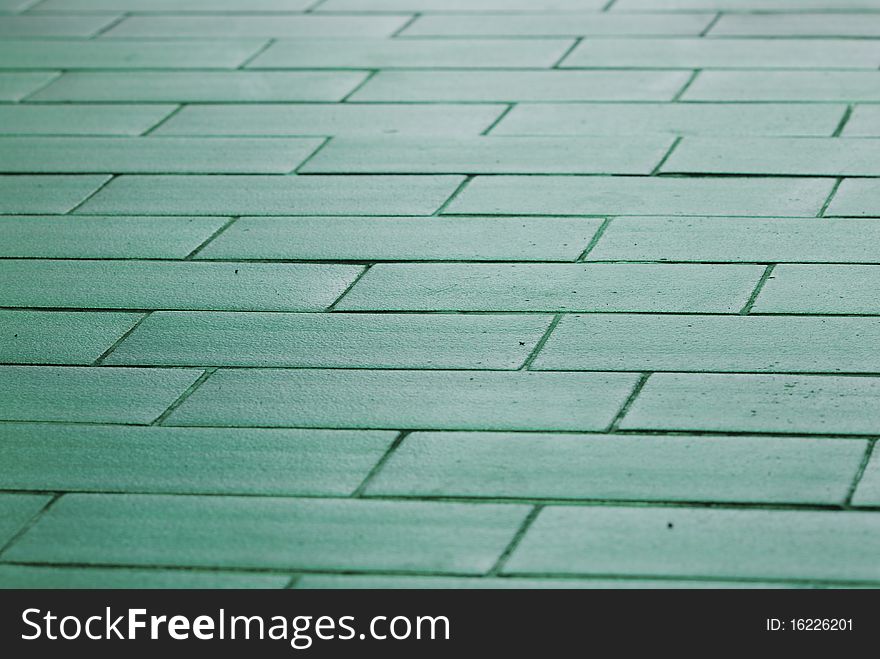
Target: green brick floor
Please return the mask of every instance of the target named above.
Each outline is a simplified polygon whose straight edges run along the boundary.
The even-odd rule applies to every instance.
[[[0,0],[0,587],[506,588],[789,587],[880,586],[880,269],[880,0]]]

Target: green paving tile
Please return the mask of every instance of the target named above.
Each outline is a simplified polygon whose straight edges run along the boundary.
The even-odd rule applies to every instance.
[[[697,11],[752,12],[773,11],[777,12],[815,10],[841,11],[843,10],[876,9],[876,0],[798,0],[794,3],[790,0],[617,0],[612,11],[678,11],[682,10]]]
[[[550,68],[565,55],[574,42],[569,39],[535,39],[483,39],[391,39],[378,42],[374,39],[348,39],[341,43],[330,40],[304,39],[275,41],[269,48],[248,64],[248,68],[427,68]]]
[[[169,105],[0,105],[0,134],[9,135],[139,135],[158,123],[172,112],[176,106]]]
[[[37,9],[38,11],[81,12],[95,12],[118,11],[144,13],[155,12],[163,13],[234,12],[244,11],[257,12],[271,12],[300,11],[310,8],[315,4],[315,0],[44,0]]]
[[[668,69],[727,69],[877,69],[880,64],[880,44],[870,41],[824,39],[819,49],[814,39],[705,39],[701,38],[663,39],[609,39],[583,40],[562,63],[561,67],[584,67]]]
[[[880,566],[876,560],[876,547],[880,539],[880,514],[833,511],[750,510],[666,508],[578,507],[567,506],[544,509],[505,567],[505,573],[547,572],[565,574],[688,576],[880,582]]]
[[[59,75],[57,72],[28,72],[18,73],[0,72],[0,101],[18,101],[44,86]]]
[[[99,309],[182,309],[319,311],[329,306],[354,280],[363,268],[356,265],[292,264],[129,261],[0,260],[0,278],[7,282],[0,291],[0,306]]]
[[[815,434],[874,434],[880,421],[880,379],[863,377],[699,374],[656,374],[651,376],[620,425],[624,429],[810,433]]]
[[[109,15],[28,15],[0,16],[0,37],[7,38],[46,37],[89,37],[94,35],[117,20],[119,15]]]
[[[117,313],[47,312],[0,310],[0,363],[88,364],[93,362],[141,318],[142,314]]]
[[[566,316],[557,327],[533,364],[535,370],[576,370],[779,372],[831,372],[880,373],[880,355],[875,347],[880,343],[880,319],[851,317],[727,316],[598,314],[579,316]]]
[[[619,100],[648,101],[671,100],[687,80],[689,73],[681,71],[428,71],[381,71],[351,96],[354,101],[410,102],[415,101],[578,101]]]
[[[367,488],[367,494],[388,496],[685,501],[843,504],[865,451],[866,442],[793,438],[619,436],[473,433],[416,433],[407,437]]]
[[[180,71],[152,72],[133,71],[129,72],[91,72],[67,73],[33,96],[33,100],[56,102],[83,101],[180,102],[340,101],[366,78],[367,73],[354,71],[312,72],[208,71],[204,72]]]
[[[352,177],[330,176],[123,176],[117,178],[78,211],[89,214],[127,214],[264,215],[339,215],[350,214],[373,215],[431,215],[453,194],[463,180],[461,176],[366,176]]]
[[[201,371],[193,369],[146,369],[32,366],[1,366],[0,371],[0,420],[64,421],[148,424],[156,419],[201,375]]]
[[[160,313],[152,314],[109,358],[107,363],[120,364],[322,367],[515,369],[521,366],[549,326],[550,316],[511,316],[380,314],[288,314],[207,312],[185,313]]]
[[[804,217],[817,215],[833,187],[833,179],[681,178],[609,177],[534,177],[495,176],[475,178],[444,211],[451,214],[670,215],[723,215]]]
[[[762,266],[741,266],[632,264],[377,264],[365,275],[342,300],[338,306],[339,310],[564,311],[716,312],[721,313],[737,312],[745,304],[763,271]]]
[[[867,466],[854,494],[852,504],[858,506],[880,506],[880,457],[880,453],[875,451]]]
[[[585,249],[601,224],[600,218],[533,218],[459,217],[414,218],[320,217],[254,218],[240,219],[198,254],[197,258],[225,258],[376,260],[459,260],[574,261]]]
[[[815,265],[785,264],[776,268],[759,295],[753,310],[757,313],[814,313],[837,314],[880,314],[880,298],[876,295],[880,284],[880,268],[868,265]]]
[[[749,36],[812,37],[880,37],[880,25],[876,20],[876,14],[828,13],[793,13],[791,14],[724,14],[709,32],[709,36]]]
[[[351,104],[347,104],[257,105],[212,105],[187,106],[155,131],[157,135],[361,135],[429,134],[434,135],[478,135],[492,124],[506,107],[502,105],[452,104],[399,105],[395,104]]]
[[[54,173],[84,173],[101,172],[124,173],[211,173],[284,174],[291,172],[322,144],[320,138],[233,138],[211,137],[0,137],[0,172],[19,173],[37,172]]]
[[[572,37],[591,36],[698,36],[709,24],[713,15],[704,14],[654,15],[650,14],[629,16],[596,13],[513,14],[421,15],[401,33],[404,37],[417,36],[568,36]]]
[[[0,424],[0,441],[5,457],[0,467],[0,485],[3,489],[190,494],[329,495],[349,496],[366,477],[396,437],[394,432],[357,431],[172,428],[147,427],[22,424]]]
[[[880,137],[880,107],[868,105],[862,105],[855,107],[852,113],[842,132],[842,136],[847,137]]]
[[[348,137],[334,138],[301,169],[302,173],[447,173],[596,174],[607,173],[630,174],[649,174],[660,162],[672,144],[672,137],[656,135],[639,137],[479,137],[458,138],[414,137]]]
[[[459,13],[495,11],[516,12],[559,12],[597,10],[604,8],[605,0],[547,0],[537,3],[533,0],[370,0],[366,3],[362,0],[327,0],[319,6],[320,11],[379,11],[449,12]]]
[[[842,182],[824,215],[831,216],[841,216],[846,215],[857,216],[880,217],[880,181],[870,179],[860,180],[850,179]]]
[[[6,560],[20,562],[238,567],[426,571],[481,574],[489,569],[502,552],[526,516],[527,506],[308,499],[303,500],[244,497],[188,497],[105,495],[68,495],[62,499],[3,556]]]
[[[880,239],[880,224],[870,219],[846,219],[823,221],[812,218],[727,218],[695,217],[681,218],[624,217],[614,219],[608,226],[595,246],[586,257],[587,261],[600,260],[711,262],[874,262],[880,263],[880,255],[874,246]]]
[[[103,185],[111,177],[104,175],[60,175],[6,176],[0,175],[0,214],[33,213],[65,213],[75,208]]]
[[[290,580],[289,576],[258,573],[247,574],[228,572],[201,572],[182,570],[168,570],[73,568],[17,565],[0,565],[0,588],[15,589],[200,589],[284,588]]]
[[[0,545],[4,545],[8,542],[36,515],[49,503],[52,497],[45,495],[0,493],[0,532]]]
[[[880,74],[874,71],[707,71],[700,73],[682,96],[683,101],[787,101],[791,102],[814,101],[866,101],[875,102],[880,101]]]
[[[628,104],[621,103],[569,104],[517,104],[491,131],[491,135],[643,135],[647,133],[667,133],[691,135],[717,135],[831,136],[844,114],[845,106],[818,104],[757,104],[751,105],[703,103],[699,104],[648,103]]]
[[[0,257],[33,258],[183,258],[205,241],[226,222],[228,218],[198,217],[54,216],[0,216]]]
[[[240,425],[361,428],[576,430],[601,430],[607,428],[635,385],[636,374],[558,373],[468,371],[275,370],[226,370],[220,369],[168,418],[167,425]]]
[[[237,14],[225,16],[131,16],[107,32],[105,36],[112,38],[141,38],[145,37],[168,38],[266,37],[283,38],[326,38],[389,37],[409,20],[410,16],[375,16],[353,15],[349,16],[303,15],[245,15]],[[338,42],[340,46],[347,42]]]
[[[686,137],[678,146],[661,168],[661,173],[710,173],[727,174],[876,176],[880,174],[880,165],[877,161],[877,141],[871,139],[811,138],[749,138],[721,139]]]
[[[53,68],[76,69],[142,69],[168,68],[173,69],[234,69],[243,63],[263,46],[264,42],[259,40],[237,41],[230,40],[209,42],[190,41],[182,42],[161,41],[105,40],[73,40],[69,41],[53,40],[7,40],[0,43],[0,69],[40,69]]]

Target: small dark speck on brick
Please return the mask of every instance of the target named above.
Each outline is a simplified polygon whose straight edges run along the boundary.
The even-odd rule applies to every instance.
[[[672,529],[674,528],[674,524],[671,522],[667,522],[667,529]]]

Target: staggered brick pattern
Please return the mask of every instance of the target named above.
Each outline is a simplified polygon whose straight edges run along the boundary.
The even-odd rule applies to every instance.
[[[880,585],[880,452],[873,451],[880,426],[880,0],[0,0],[0,586],[49,587],[469,588],[802,587]]]

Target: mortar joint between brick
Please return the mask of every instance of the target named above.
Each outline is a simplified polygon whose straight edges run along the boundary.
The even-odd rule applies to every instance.
[[[718,22],[721,18],[724,12],[718,12],[710,21],[708,25],[703,29],[699,35],[699,37],[705,37]]]
[[[642,372],[632,390],[617,413],[609,426],[607,432],[612,433],[617,432],[620,424],[645,386],[652,372]]]
[[[611,223],[613,218],[605,218],[595,233],[590,240],[585,248],[581,253],[576,260],[576,262],[585,262],[586,258],[598,243]]]
[[[99,30],[89,37],[89,39],[94,39],[101,36],[105,34],[110,30],[121,24],[124,21],[131,15],[127,12],[123,12],[122,14],[118,16],[112,21],[108,24],[99,29]]]
[[[516,532],[497,560],[486,574],[486,576],[495,576],[499,575],[504,566],[517,548],[543,509],[544,504],[536,504],[529,512]]]
[[[433,216],[440,216],[445,210],[467,186],[475,177],[475,175],[466,175],[464,179],[459,184],[452,192],[448,198],[444,201],[432,215]]]
[[[282,589],[288,590],[289,589],[294,589],[298,583],[302,580],[303,574],[294,574],[288,580]]]
[[[840,137],[846,125],[850,119],[852,115],[854,108],[853,104],[848,104],[838,124],[832,134],[832,137]]]
[[[414,431],[408,430],[406,431],[400,431],[396,438],[394,439],[383,454],[370,470],[362,481],[350,495],[354,498],[362,498],[371,481],[378,475],[397,449],[402,443]]]
[[[67,211],[66,215],[72,215],[94,197],[112,181],[115,179],[116,175],[110,175],[104,182],[73,207]]]
[[[159,119],[140,133],[140,136],[147,136],[153,133],[157,129],[181,111],[185,106],[185,104],[178,104],[167,114]]]
[[[207,367],[195,381],[170,404],[168,408],[159,415],[150,425],[155,426],[162,425],[167,418],[193,393],[218,370],[218,367]]]
[[[851,508],[853,498],[866,471],[873,454],[877,442],[876,438],[869,441],[858,469],[849,488],[846,496],[844,505]]]
[[[195,248],[190,253],[185,256],[183,260],[192,260],[206,247],[223,233],[237,221],[241,216],[234,216],[228,219],[222,225]]]
[[[417,21],[422,15],[420,12],[416,12],[398,28],[390,35],[390,38],[395,38],[399,36]]]
[[[154,312],[152,311],[148,311],[143,315],[125,332],[112,343],[92,364],[92,366],[98,366],[102,365],[105,359],[113,352]]]
[[[577,37],[574,41],[564,52],[560,57],[550,68],[553,69],[558,69],[561,65],[569,56],[580,44],[584,39],[584,37]]]
[[[651,176],[657,176],[663,166],[671,156],[673,152],[684,138],[680,135],[675,137],[669,148],[650,173]]]
[[[777,264],[773,263],[766,266],[764,271],[756,284],[744,306],[739,310],[739,315],[748,315],[751,311],[766,283],[770,279]]]
[[[516,103],[508,103],[506,106],[499,114],[479,135],[485,136],[489,134],[512,110],[516,105]]]
[[[333,138],[332,136],[326,136],[322,138],[322,142],[301,162],[297,165],[291,173],[295,174],[299,174],[301,169],[329,144]]]
[[[371,263],[364,266],[364,268],[342,292],[325,311],[328,312],[333,312],[342,300],[368,272],[372,268],[373,264]]]
[[[702,69],[695,69],[679,91],[675,94],[671,100],[671,102],[676,102],[680,101],[683,96],[702,71]]]
[[[55,493],[49,501],[26,522],[0,549],[0,560],[2,560],[2,556],[41,519],[56,502],[61,498],[61,494]]]
[[[614,4],[615,4],[616,0],[609,0],[603,7],[600,12],[606,12],[610,10]]]
[[[337,102],[342,103],[347,102],[353,95],[359,91],[377,75],[379,71],[378,69],[373,69],[368,71],[364,79],[356,85]]]
[[[242,61],[237,68],[237,70],[243,70],[257,58],[264,53],[276,42],[276,38],[269,38],[266,42],[261,45],[256,51]]]
[[[837,177],[831,189],[827,198],[823,204],[817,216],[820,218],[824,218],[828,208],[829,208],[832,201],[843,181],[845,177]]]
[[[58,80],[64,75],[64,72],[58,71],[54,71],[55,75],[43,84],[29,92],[17,101],[22,104],[29,102],[28,100],[51,85]]]
[[[554,315],[554,316],[547,328],[525,360],[519,370],[529,370],[532,364],[550,337],[550,336],[563,317],[563,314],[559,313]]]

